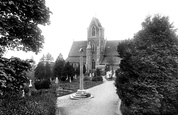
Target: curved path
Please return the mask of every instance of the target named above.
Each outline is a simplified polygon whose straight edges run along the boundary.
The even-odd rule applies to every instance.
[[[57,103],[60,113],[57,114],[60,115],[121,115],[121,114],[118,108],[119,108],[120,104],[120,100],[117,95],[116,93],[116,89],[113,83],[115,82],[113,81],[107,81],[105,80],[103,84],[102,84],[86,90],[88,92],[95,96],[93,97],[95,98],[89,98],[77,100],[73,100],[69,99],[69,95],[61,97],[58,97]]]

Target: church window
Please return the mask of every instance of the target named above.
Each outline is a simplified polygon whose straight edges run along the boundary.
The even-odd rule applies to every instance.
[[[92,44],[92,48],[93,54],[95,51],[95,46],[96,45]]]
[[[92,36],[95,36],[96,32],[96,27],[94,25],[92,28]]]

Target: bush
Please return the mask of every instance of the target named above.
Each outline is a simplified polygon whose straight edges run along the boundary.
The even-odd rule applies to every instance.
[[[46,93],[46,94],[39,95],[37,96],[33,96],[22,98],[8,98],[0,100],[0,114],[3,115],[55,115],[56,109],[56,98],[54,94],[50,93]]]
[[[87,76],[84,76],[84,79],[82,80],[86,81],[91,80],[91,78]]]
[[[62,81],[66,81],[67,77],[66,76],[62,76],[60,80]]]
[[[133,39],[122,42],[118,45],[118,53],[122,59],[120,65],[120,70],[117,70],[116,74],[117,78],[116,77],[115,85],[117,89],[117,93],[121,100],[122,100],[121,109],[123,115],[178,115],[178,82],[177,78],[178,72],[178,39],[172,26],[169,22],[168,17],[161,17],[157,15],[151,19],[151,17],[146,18],[145,22],[142,23],[143,28],[135,35]]]
[[[42,89],[49,89],[51,84],[50,81],[51,80],[40,80],[42,81],[37,81],[34,83],[35,87],[37,90]]]
[[[92,81],[103,81],[103,78],[100,76],[94,76],[92,79]]]
[[[97,68],[96,71],[96,76],[101,76],[101,70]]]

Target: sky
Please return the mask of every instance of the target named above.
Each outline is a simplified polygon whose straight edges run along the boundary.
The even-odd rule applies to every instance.
[[[87,29],[93,17],[98,18],[101,24],[105,29],[105,39],[110,40],[122,40],[130,38],[142,28],[141,24],[148,15],[152,15],[159,14],[163,16],[169,16],[170,22],[174,24],[175,28],[178,28],[178,15],[177,13],[178,9],[177,0],[46,0],[46,4],[50,9],[53,13],[50,19],[52,25],[46,26],[40,26],[43,36],[44,34],[45,40],[44,47],[41,52],[37,55],[31,52],[26,53],[24,52],[17,52],[9,51],[4,55],[7,57],[15,56],[24,59],[29,59],[33,57],[38,63],[43,54],[50,53],[54,58],[54,62],[60,52],[63,56],[65,60],[66,59],[70,50],[73,41],[87,40]]]

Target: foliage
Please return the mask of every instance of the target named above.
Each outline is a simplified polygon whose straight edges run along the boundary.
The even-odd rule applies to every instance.
[[[93,78],[92,76],[92,81],[103,81],[103,80],[102,76],[94,76]]]
[[[98,68],[96,68],[94,76],[92,77],[92,81],[103,81],[103,79],[101,75],[101,70]]]
[[[0,58],[0,90],[3,94],[4,95],[5,93],[14,91],[15,92],[19,92],[21,89],[24,83],[28,81],[27,77],[26,76],[26,71],[27,71],[31,68],[30,61],[28,60],[22,60],[18,58],[13,57],[9,59],[1,57]]]
[[[47,79],[45,73],[45,66],[43,62],[39,62],[37,65],[37,67],[35,69],[35,78],[40,79]]]
[[[105,68],[105,72],[109,71],[110,70],[109,65],[106,65]]]
[[[75,75],[79,76],[80,74],[80,64],[76,67],[74,67],[74,71]],[[86,72],[86,67],[87,66],[83,65],[83,73],[84,75],[88,73],[86,73],[87,71]]]
[[[114,55],[110,55],[107,59],[107,63],[111,66],[113,66],[116,61],[113,56]]]
[[[25,73],[26,70],[27,72],[30,68],[30,61],[26,60],[26,61],[16,58],[13,57],[9,59],[2,57],[5,51],[9,50],[14,50],[31,51],[37,53],[42,49],[44,41],[44,36],[40,34],[42,32],[38,26],[39,25],[41,25],[50,24],[49,20],[50,16],[50,12],[49,8],[45,6],[45,0],[7,0],[1,0],[0,3],[0,57],[0,88],[3,93],[6,92],[10,92],[13,90],[16,92],[20,91],[21,87],[23,87],[23,83],[27,82],[27,77]]]
[[[35,87],[37,90],[42,89],[49,89],[51,84],[49,79],[47,80],[35,81],[34,86],[35,84]]]
[[[75,70],[75,73],[78,77],[80,74],[80,66],[79,64]]]
[[[51,92],[39,95],[38,95],[22,98],[8,98],[0,100],[0,114],[3,115],[55,115],[56,111],[56,97],[54,93],[49,93]]]
[[[96,68],[96,76],[101,76],[101,70],[98,68]]]
[[[54,59],[50,53],[47,53],[46,56],[46,61],[49,62],[53,62]]]
[[[63,58],[62,54],[60,53],[56,60],[54,64],[53,69],[54,76],[59,78],[60,79],[62,75],[62,71],[64,67],[65,61]]]
[[[38,53],[42,47],[44,40],[44,36],[41,35],[41,31],[42,32],[38,26],[38,24],[45,25],[45,24],[49,24],[50,12],[49,8],[45,6],[45,0],[34,0],[36,1],[30,0],[2,0],[0,3],[0,23],[1,27],[0,28],[1,40],[0,45],[1,47],[0,52],[6,51],[5,50],[5,48],[21,50],[26,51],[32,51]]]
[[[35,69],[35,78],[40,79],[38,80],[49,79],[53,77],[52,66],[53,66],[52,63],[52,59],[53,59],[51,55],[48,53],[47,55],[43,55],[43,56],[40,60],[40,61]],[[48,58],[50,59],[47,59]]]
[[[118,52],[122,59],[120,65],[120,69],[116,73],[117,78],[115,84],[117,89],[117,93],[122,101],[121,111],[128,110],[128,111],[123,112],[123,115],[152,115],[178,115],[178,85],[177,80],[178,76],[178,39],[175,33],[175,30],[172,24],[169,23],[168,17],[161,17],[160,15],[156,15],[152,18],[148,16],[142,24],[142,29],[133,37],[135,38],[120,43],[118,46]]]
[[[71,77],[69,78],[73,79],[73,77],[75,74],[74,73],[74,69],[72,65],[71,66],[69,62],[66,62],[63,69],[62,73],[63,77],[67,77],[65,78],[69,77],[67,78]]]
[[[45,75],[47,79],[49,79],[53,77],[52,68],[50,63],[48,61],[45,66],[45,71],[46,71]]]

